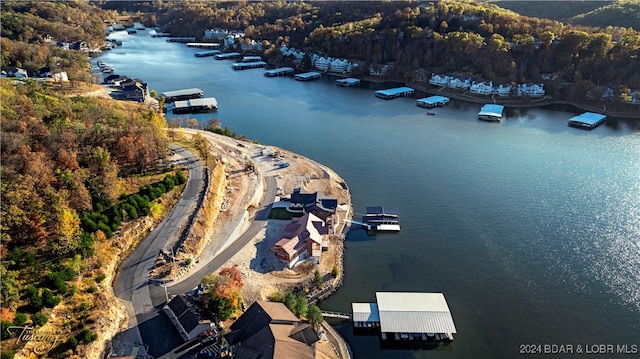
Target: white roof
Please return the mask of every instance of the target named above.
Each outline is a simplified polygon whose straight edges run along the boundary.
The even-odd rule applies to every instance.
[[[439,96],[435,95],[437,96],[432,96],[425,98],[423,98],[416,100],[416,102],[420,102],[429,104],[444,103],[448,102],[449,100],[449,98],[443,96]]]
[[[378,309],[378,305],[375,303],[352,303],[352,307],[353,319],[354,322],[378,322],[380,321]]]
[[[210,106],[217,107],[217,101],[215,98],[211,97],[209,98],[203,98],[193,99],[182,101],[176,101],[175,104],[175,108],[189,107],[198,106]]]
[[[492,116],[501,117],[504,109],[504,106],[495,104],[485,104],[481,109],[479,113],[479,115],[488,115]]]
[[[203,92],[201,89],[197,88],[188,88],[190,89],[185,89],[173,91],[167,91],[162,93],[162,96],[167,97],[181,96],[195,94],[202,94]]]
[[[376,292],[376,295],[382,332],[413,333],[457,333],[456,329],[447,303],[442,293],[423,293],[401,292]]]
[[[570,118],[569,121],[570,122],[580,123],[589,125],[593,125],[597,124],[602,121],[606,118],[606,115],[596,113],[586,112],[582,114],[581,115]]]

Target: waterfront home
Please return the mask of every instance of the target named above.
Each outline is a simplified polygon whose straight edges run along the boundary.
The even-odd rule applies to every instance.
[[[453,336],[457,331],[448,305],[442,293],[389,292],[376,292],[376,303],[352,303],[354,329],[363,328],[379,328],[381,338],[383,342],[398,344],[406,343],[415,344],[437,343],[443,341],[453,341]]]
[[[2,67],[1,72],[2,77],[26,78],[28,78],[28,74],[27,71],[21,68],[15,67]]]
[[[520,95],[530,96],[535,97],[540,97],[545,95],[545,91],[543,88],[543,84],[532,84],[528,83],[530,84],[520,84],[518,90]]]
[[[447,75],[440,75],[433,73],[432,74],[432,75],[430,79],[429,78],[429,82],[431,85],[440,86],[448,86],[449,82],[451,81],[451,77]]]
[[[317,206],[330,213],[336,213],[337,201],[335,198],[325,197],[316,192],[312,193],[303,193],[299,187],[294,189],[292,194],[290,197],[288,211],[292,212],[305,213],[314,206]]]
[[[163,307],[163,309],[183,339],[186,341],[196,338],[201,333],[206,330],[215,331],[215,325],[201,313],[197,304],[189,297],[186,295],[182,294],[174,297]]]
[[[205,30],[204,31],[204,38],[221,40],[225,38],[225,37],[228,33],[228,31],[221,29],[207,29]]]
[[[130,82],[128,81],[124,82],[124,85],[121,84],[123,94],[126,99],[139,102],[144,102],[149,95],[147,83],[138,82],[138,81],[133,80]]]
[[[295,359],[315,359],[315,344],[319,339],[318,335],[310,324],[301,322],[283,303],[278,302],[256,301],[229,327],[230,331],[224,336],[231,349],[234,359],[280,358]]]
[[[512,85],[508,84],[504,85],[505,84],[500,84],[496,89],[495,91],[498,95],[502,97],[506,97],[510,96],[512,88]]]
[[[455,77],[457,78],[452,78],[449,82],[447,86],[454,89],[461,89],[468,90],[471,86],[471,80],[470,78],[464,79],[459,78]]]
[[[276,257],[282,261],[289,269],[306,260],[311,259],[316,263],[320,263],[323,241],[328,233],[328,229],[323,221],[315,215],[311,213],[307,213],[301,217],[292,220],[286,226],[283,232],[283,237],[271,248],[275,253]]]
[[[477,83],[475,82],[470,86],[469,91],[476,94],[485,95],[489,95],[493,94],[494,90],[494,87],[492,81],[487,82],[481,82]]]

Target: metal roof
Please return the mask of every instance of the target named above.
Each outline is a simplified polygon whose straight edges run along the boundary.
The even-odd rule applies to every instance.
[[[415,101],[417,102],[421,102],[429,104],[445,103],[449,102],[450,99],[446,97],[442,96],[430,96],[432,97],[422,98]]]
[[[503,109],[504,111],[504,106],[495,104],[486,104],[484,105],[483,105],[479,113],[479,115],[487,115],[491,116],[502,117]]]
[[[414,89],[409,87],[397,87],[399,88],[394,88],[382,90],[378,90],[374,92],[377,93],[387,96],[393,96],[402,94],[407,93],[411,93],[415,90]]]
[[[307,73],[302,73],[295,75],[296,78],[307,79],[313,78],[321,76],[322,75],[318,72],[305,72]]]
[[[212,106],[217,108],[217,101],[215,98],[211,97],[212,98],[204,98],[192,99],[184,101],[176,101],[175,103],[175,107],[173,108],[193,107],[198,106]]]
[[[586,112],[578,116],[573,117],[568,121],[571,122],[585,124],[593,126],[603,121],[606,117],[606,115],[595,113],[590,112]]]
[[[372,207],[366,207],[367,217],[376,216],[387,216],[398,217],[399,215],[399,209],[396,207],[374,206],[370,206]]]
[[[379,322],[380,320],[378,309],[378,305],[375,303],[352,303],[352,307],[353,319],[354,322]]]
[[[442,293],[386,292],[376,292],[377,301],[382,332],[411,333],[457,333],[456,329],[447,303]]]
[[[201,89],[197,88],[190,88],[188,89],[184,89],[180,90],[163,92],[161,96],[167,97],[171,97],[188,95],[195,94],[202,94],[203,92]]]

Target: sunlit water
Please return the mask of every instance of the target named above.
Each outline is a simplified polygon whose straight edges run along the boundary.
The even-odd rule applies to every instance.
[[[614,344],[640,345],[640,134],[635,123],[611,120],[591,132],[567,127],[567,119],[576,113],[538,109],[515,110],[500,125],[475,120],[480,105],[455,101],[432,116],[425,116],[425,110],[415,106],[415,97],[386,101],[375,98],[372,91],[386,85],[365,84],[362,88],[341,88],[328,78],[306,83],[287,78],[265,78],[262,69],[232,71],[230,62],[192,56],[198,50],[144,35],[114,34],[124,45],[102,56],[119,74],[142,79],[159,92],[199,86],[207,97],[216,97],[220,108],[216,113],[187,116],[205,122],[213,116],[240,135],[306,155],[335,169],[350,186],[355,212],[362,213],[367,205],[392,205],[400,208],[402,233],[369,237],[361,230],[352,230],[346,238],[345,285],[321,305],[323,309],[350,312],[352,302],[375,301],[375,291],[411,291],[444,292],[458,330],[455,341],[436,350],[416,351],[380,350],[376,337],[352,336],[350,324],[336,323],[358,358],[452,357],[461,358],[516,357],[522,344]]]

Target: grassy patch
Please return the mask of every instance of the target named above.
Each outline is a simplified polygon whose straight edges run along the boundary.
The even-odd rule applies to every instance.
[[[301,217],[303,213],[293,213],[286,210],[286,208],[272,208],[268,217],[270,219],[286,220],[290,220],[294,218]]]

